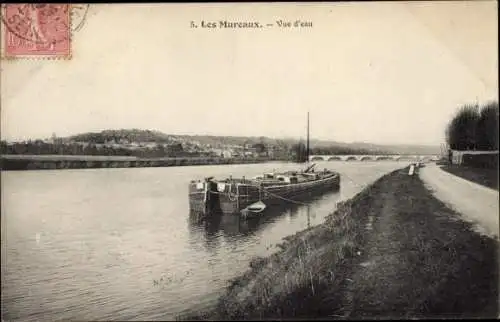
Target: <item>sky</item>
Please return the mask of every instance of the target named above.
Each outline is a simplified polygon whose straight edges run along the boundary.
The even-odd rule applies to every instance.
[[[306,137],[306,112],[310,112],[311,138],[350,142],[367,142],[381,144],[414,144],[437,145],[443,143],[446,124],[461,104],[498,100],[498,78],[497,5],[495,1],[447,2],[365,2],[290,4],[281,3],[253,4],[96,4],[90,6],[84,25],[72,38],[72,60],[18,60],[1,62],[1,138],[9,140],[50,137],[54,133],[59,136],[108,129],[134,128],[157,130],[171,134],[196,134],[289,137]],[[202,21],[257,21],[275,26],[258,29],[222,29],[190,28],[191,20],[198,24]],[[312,22],[312,28],[279,28],[275,22],[280,19],[293,22],[297,20]]]

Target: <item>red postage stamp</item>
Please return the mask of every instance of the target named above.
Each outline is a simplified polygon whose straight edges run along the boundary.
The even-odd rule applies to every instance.
[[[2,8],[2,56],[6,58],[20,58],[24,57],[35,58],[39,57],[68,58],[71,56],[71,13],[69,4],[4,4]]]

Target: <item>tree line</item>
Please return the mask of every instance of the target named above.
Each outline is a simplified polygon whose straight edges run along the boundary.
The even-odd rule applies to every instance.
[[[498,126],[499,116],[499,106],[497,101],[485,103],[481,106],[478,104],[466,104],[460,107],[448,124],[446,130],[446,140],[448,145],[451,150],[473,150],[490,151],[498,150],[498,140],[499,130]]]
[[[133,156],[142,158],[165,157],[203,156],[205,154],[184,151],[181,144],[173,144],[166,147],[160,144],[152,148],[145,148],[131,149],[123,147],[114,147],[99,145],[92,143],[85,144],[69,143],[48,143],[38,140],[34,141],[20,142],[9,144],[5,141],[0,141],[0,154],[18,154],[41,155],[88,155],[111,156]]]

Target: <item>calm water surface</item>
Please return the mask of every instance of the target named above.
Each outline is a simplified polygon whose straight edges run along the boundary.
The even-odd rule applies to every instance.
[[[253,176],[265,171],[293,169],[298,165],[277,163],[247,165],[152,168],[103,169],[3,172],[1,180],[2,274],[2,320],[64,320],[149,320],[174,319],[177,315],[212,305],[229,280],[243,273],[253,256],[264,256],[276,250],[274,246],[284,237],[321,222],[334,209],[337,202],[351,197],[383,174],[406,165],[402,162],[379,162],[318,162],[318,169],[325,167],[339,171],[342,177],[340,191],[322,196],[309,206],[294,206],[261,219],[248,222],[233,216],[226,216],[214,222],[199,224],[189,218],[187,184],[192,179],[199,179],[211,175],[221,178],[229,176]]]

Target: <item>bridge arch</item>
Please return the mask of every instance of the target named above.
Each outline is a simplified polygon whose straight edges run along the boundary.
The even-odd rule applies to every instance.
[[[388,156],[378,156],[374,159],[378,161],[381,160],[389,160],[392,158]]]
[[[328,161],[341,161],[342,159],[341,157],[337,156],[333,156],[331,157],[330,158],[329,156]]]
[[[345,160],[346,161],[355,161],[358,159],[354,156],[347,156]]]
[[[324,157],[320,156],[312,156],[311,159],[311,161],[323,161],[325,160]]]
[[[371,156],[361,156],[359,160],[362,161],[371,161],[373,160]]]

